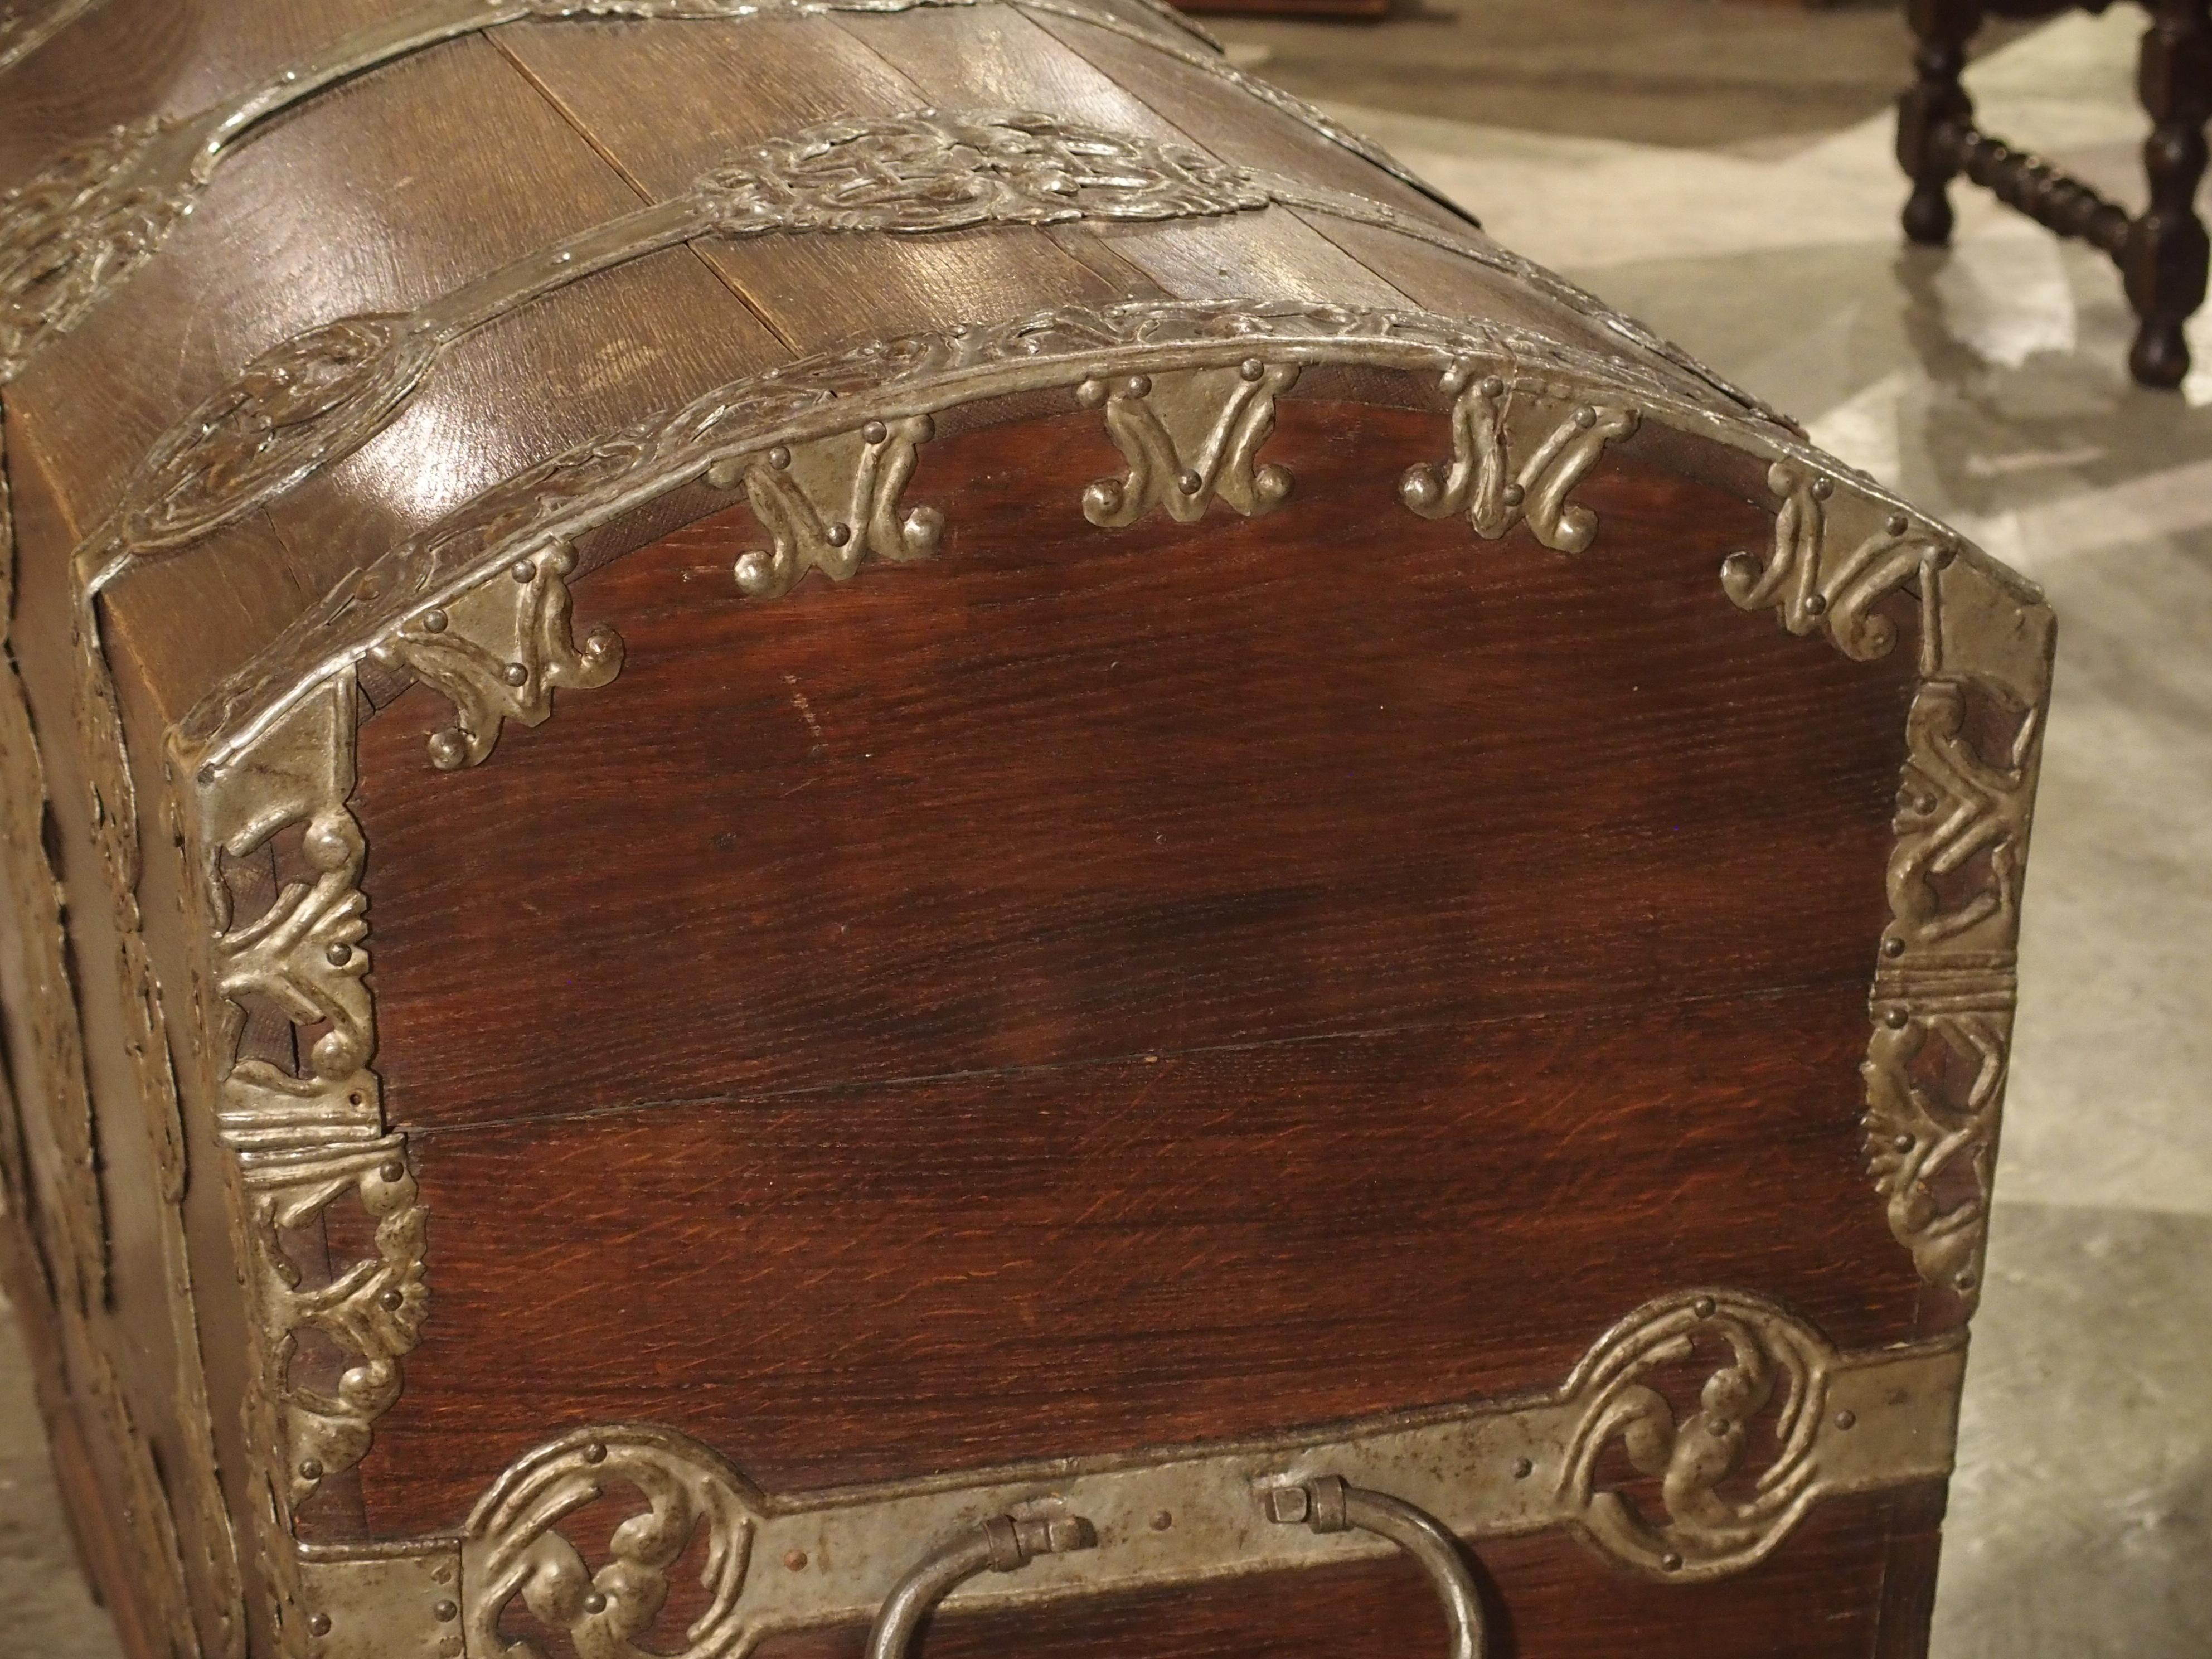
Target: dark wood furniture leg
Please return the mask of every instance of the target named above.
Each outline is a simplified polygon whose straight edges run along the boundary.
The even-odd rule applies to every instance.
[[[2130,363],[2136,380],[2149,386],[2179,386],[2191,367],[2183,328],[2207,294],[2208,234],[2194,204],[2208,162],[2206,125],[2212,117],[2212,0],[2152,0],[2153,22],[2141,49],[2139,83],[2142,103],[2155,125],[2143,150],[2150,186],[2150,207],[2134,221],[2121,261],[2128,296],[2141,322]]]
[[[1902,217],[1905,232],[1913,241],[1940,246],[1948,241],[1956,217],[1948,198],[1948,185],[1961,169],[1956,147],[1947,140],[1954,130],[1972,130],[1973,108],[1960,79],[1966,61],[1966,47],[1984,18],[1982,0],[1907,0],[1906,16],[1919,42],[1915,61],[1917,81],[1900,100],[1898,157],[1914,185]]]

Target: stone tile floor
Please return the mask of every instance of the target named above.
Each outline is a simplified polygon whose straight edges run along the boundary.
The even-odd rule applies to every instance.
[[[1936,1659],[2203,1659],[2212,1650],[2212,319],[2196,331],[2201,367],[2179,397],[2132,389],[2122,368],[2130,324],[2110,268],[1961,191],[1959,242],[1948,255],[1900,250],[1886,99],[1904,47],[1894,15],[1867,9],[1810,13],[1656,0],[1684,34],[1657,54],[1622,44],[1655,33],[1624,0],[1524,0],[1477,37],[1474,3],[1369,31],[1242,21],[1222,26],[1241,58],[1323,97],[1476,211],[1504,241],[1565,270],[1807,421],[1822,443],[1953,520],[2049,589],[2063,623],[2023,947],[2022,998],[1987,1291],[1978,1326],[1937,1613]],[[1972,72],[1986,124],[2135,200],[2142,118],[2130,100],[2136,14],[2066,19],[2009,39]],[[72,1574],[18,1353],[0,1340],[0,1648],[49,1659],[112,1659],[112,1638]],[[1451,83],[1407,71],[1406,54],[1436,56],[1439,19],[1501,59],[1492,87],[1479,53]],[[1563,18],[1583,47],[1556,50]],[[1473,105],[1494,125],[1449,118]]]

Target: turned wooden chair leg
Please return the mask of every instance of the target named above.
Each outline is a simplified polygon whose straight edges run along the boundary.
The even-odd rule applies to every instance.
[[[2130,364],[2138,382],[2167,388],[2180,384],[2191,365],[2183,328],[2207,295],[2208,235],[2194,202],[2208,162],[2206,123],[2212,118],[2212,0],[2152,0],[2153,22],[2142,47],[2139,82],[2142,101],[2154,125],[2143,152],[2150,184],[2150,207],[2133,225],[2122,263],[2128,296],[2141,322]]]
[[[1900,100],[1897,155],[1913,186],[1902,218],[1905,233],[1916,242],[1938,246],[1948,240],[1955,221],[1947,187],[1958,171],[1955,155],[1939,138],[1944,128],[1972,124],[1972,106],[1960,79],[1966,63],[1966,47],[1984,19],[1984,0],[1907,0],[1906,15],[1919,43],[1915,59],[1916,82]]]

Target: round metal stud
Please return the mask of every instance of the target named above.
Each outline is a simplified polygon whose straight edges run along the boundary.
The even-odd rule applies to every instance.
[[[318,1459],[309,1458],[301,1461],[297,1467],[300,1478],[308,1481],[319,1481],[324,1475],[324,1468]]]
[[[1906,1010],[1902,1007],[1891,1007],[1884,1012],[1884,1023],[1889,1029],[1902,1030],[1910,1023],[1910,1017]]]
[[[853,534],[849,526],[841,521],[831,524],[826,531],[826,538],[831,545],[842,547],[848,544]]]
[[[393,1158],[381,1164],[379,1170],[380,1176],[387,1183],[395,1183],[405,1179],[407,1173],[406,1166],[403,1160]]]
[[[1516,1480],[1526,1480],[1533,1474],[1534,1466],[1532,1460],[1526,1457],[1515,1459],[1512,1468],[1513,1477]]]
[[[1588,406],[1583,406],[1575,410],[1573,417],[1575,425],[1581,429],[1589,430],[1595,427],[1597,418],[1596,410]]]
[[[1692,1310],[1699,1319],[1711,1319],[1717,1309],[1714,1299],[1709,1297],[1698,1297],[1693,1303]]]
[[[1838,1430],[1848,1431],[1855,1426],[1857,1419],[1855,1413],[1848,1409],[1840,1410],[1835,1414],[1834,1422]]]
[[[584,1611],[588,1613],[596,1614],[605,1612],[608,1604],[608,1600],[605,1594],[595,1589],[586,1594],[581,1603]]]
[[[510,566],[509,574],[518,584],[526,584],[533,580],[537,573],[537,568],[532,561],[525,559],[517,561]]]
[[[1517,507],[1524,503],[1526,497],[1525,489],[1518,483],[1508,483],[1502,488],[1500,499],[1508,507]]]
[[[518,688],[526,685],[530,678],[529,669],[521,662],[508,662],[501,670],[501,678],[505,684]]]
[[[1480,391],[1486,398],[1494,398],[1503,396],[1507,387],[1503,378],[1495,374],[1485,378],[1480,386]]]
[[[1239,366],[1240,378],[1249,383],[1255,383],[1263,378],[1266,366],[1258,358],[1247,358]]]
[[[887,436],[887,428],[881,420],[871,420],[863,426],[861,436],[867,444],[873,445],[884,443]]]
[[[404,1292],[396,1287],[390,1287],[379,1293],[378,1302],[386,1310],[396,1312],[404,1307],[405,1299]]]
[[[586,1463],[597,1464],[603,1462],[606,1455],[606,1449],[603,1443],[595,1440],[587,1443],[581,1448],[581,1455]]]
[[[465,737],[458,728],[448,728],[434,733],[429,740],[428,750],[434,767],[443,771],[457,770],[465,763],[468,757],[468,747]]]
[[[776,445],[769,451],[768,457],[770,466],[777,470],[787,469],[791,463],[791,452],[787,446]]]
[[[432,633],[441,633],[447,629],[449,619],[444,610],[434,608],[424,612],[420,619],[422,627],[427,631]]]
[[[1899,513],[1890,515],[1887,521],[1887,528],[1889,534],[1895,536],[1903,536],[1910,528],[1910,520],[1905,514]]]
[[[440,1623],[451,1622],[459,1618],[459,1609],[458,1604],[448,1598],[439,1601],[432,1608],[433,1615]],[[587,1605],[592,1598],[588,1595],[586,1599]]]
[[[1661,1565],[1666,1571],[1672,1572],[1679,1571],[1683,1564],[1683,1559],[1679,1553],[1670,1551],[1661,1556]]]
[[[327,1613],[317,1613],[310,1617],[307,1622],[307,1627],[311,1634],[317,1637],[327,1637],[332,1627],[332,1623]]]
[[[788,1570],[794,1572],[804,1571],[808,1565],[809,1558],[805,1551],[794,1548],[787,1552],[783,1558],[783,1565]]]
[[[1902,1153],[1911,1151],[1916,1143],[1913,1136],[1908,1133],[1901,1133],[1893,1138],[1892,1144],[1896,1152]]]
[[[1808,595],[1804,602],[1804,609],[1808,615],[1818,617],[1824,614],[1828,607],[1828,601],[1823,594],[1816,592]]]
[[[1200,475],[1195,471],[1186,471],[1180,474],[1177,481],[1180,490],[1186,495],[1196,495],[1200,491],[1203,482]]]
[[[1833,495],[1834,484],[1832,479],[1823,477],[1814,479],[1810,486],[1810,492],[1814,500],[1826,501]]]
[[[1893,936],[1884,940],[1881,948],[1883,955],[1893,959],[1905,954],[1906,948],[1905,941],[1902,938]]]
[[[349,962],[353,954],[351,946],[343,942],[335,942],[326,947],[325,953],[326,961],[333,967],[343,967]]]
[[[1971,1291],[1978,1282],[1975,1273],[1971,1270],[1963,1270],[1954,1276],[1954,1285],[1961,1291]]]
[[[1122,395],[1131,398],[1140,398],[1149,396],[1152,384],[1149,376],[1139,374],[1129,377],[1122,384]]]
[[[1150,1528],[1156,1532],[1163,1532],[1171,1529],[1174,1523],[1174,1517],[1171,1510],[1161,1510],[1155,1512],[1150,1518]]]

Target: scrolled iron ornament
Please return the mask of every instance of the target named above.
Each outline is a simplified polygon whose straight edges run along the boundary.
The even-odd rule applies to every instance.
[[[1746,551],[1730,555],[1722,567],[1722,586],[1730,599],[1744,611],[1773,608],[1784,629],[1801,636],[1824,630],[1844,653],[1861,661],[1887,655],[1896,641],[1896,626],[1874,608],[1887,595],[1949,562],[1956,549],[1917,528],[1910,515],[1899,512],[1885,515],[1848,556],[1833,559],[1826,544],[1834,478],[1798,461],[1782,459],[1770,467],[1768,485],[1783,501],[1776,520],[1774,549],[1765,562]]]
[[[1534,416],[1553,423],[1525,460],[1516,468],[1511,423],[1517,397],[1507,378],[1464,362],[1452,364],[1442,378],[1443,390],[1454,399],[1451,409],[1452,458],[1446,465],[1415,464],[1401,479],[1400,497],[1419,517],[1436,520],[1464,512],[1478,536],[1497,540],[1525,521],[1541,546],[1571,554],[1588,550],[1599,527],[1595,512],[1570,501],[1571,493],[1594,468],[1609,443],[1633,434],[1641,419],[1638,409],[1622,404],[1586,404],[1561,416],[1547,405]]]
[[[1583,1412],[1563,1460],[1558,1484],[1580,1528],[1616,1561],[1655,1576],[1711,1577],[1741,1569],[1763,1557],[1817,1497],[1819,1443],[1829,1377],[1838,1355],[1819,1334],[1765,1300],[1723,1291],[1688,1294],[1650,1305],[1614,1328],[1585,1361],[1570,1388]],[[1649,1516],[1625,1495],[1601,1485],[1600,1461],[1617,1442],[1638,1474],[1659,1481],[1662,1518]],[[1696,1410],[1681,1411],[1648,1380],[1657,1371],[1690,1364],[1700,1352],[1717,1348],[1721,1355],[1699,1387]],[[1772,1454],[1740,1497],[1723,1489],[1742,1472],[1755,1433],[1772,1443]],[[1771,1429],[1760,1425],[1771,1407]]]
[[[1085,380],[1077,389],[1078,401],[1085,408],[1103,409],[1109,434],[1129,465],[1126,478],[1094,481],[1082,494],[1085,518],[1101,527],[1126,527],[1156,509],[1180,522],[1197,522],[1217,499],[1243,517],[1259,516],[1281,505],[1291,495],[1294,481],[1285,467],[1258,461],[1258,451],[1273,429],[1277,398],[1296,382],[1300,370],[1296,363],[1270,363],[1255,356],[1231,368]]]
[[[507,720],[533,727],[550,717],[555,690],[603,687],[619,673],[623,654],[621,640],[612,629],[600,624],[577,643],[572,631],[572,603],[566,580],[577,564],[573,548],[559,543],[536,555],[517,560],[502,580],[486,582],[447,605],[428,607],[372,647],[368,656],[383,667],[413,675],[441,692],[454,707],[456,720],[428,738],[428,754],[436,769],[449,771],[481,763],[490,754]]]
[[[745,1585],[756,1518],[764,1508],[757,1492],[714,1454],[672,1430],[616,1425],[580,1431],[529,1454],[505,1472],[472,1510],[464,1528],[461,1547],[462,1616],[468,1653],[501,1659],[545,1659],[538,1645],[504,1634],[501,1619],[517,1599],[544,1627],[564,1637],[580,1659],[719,1659],[741,1650],[737,1602]],[[702,1530],[706,1537],[700,1574],[708,1604],[686,1629],[677,1653],[637,1645],[652,1630],[671,1591],[671,1575]],[[561,1528],[578,1510],[628,1489],[645,1507],[617,1527],[607,1547],[608,1560],[596,1572]]]
[[[932,417],[921,414],[891,422],[871,421],[857,430],[797,448],[780,445],[750,459],[720,464],[707,471],[708,484],[723,489],[743,488],[755,515],[772,538],[772,547],[741,553],[732,568],[737,586],[750,599],[769,599],[788,592],[809,571],[818,570],[834,580],[848,580],[870,557],[903,562],[931,556],[940,544],[944,515],[933,507],[918,507],[900,516],[898,503],[915,466],[917,447],[934,435]],[[839,501],[827,517],[817,500]]]

